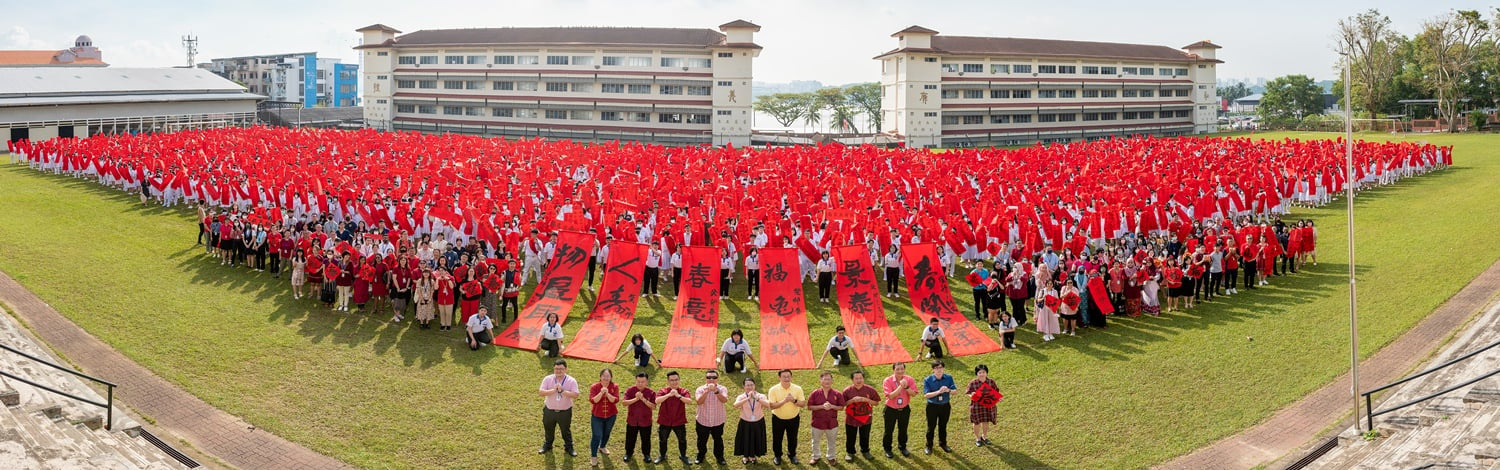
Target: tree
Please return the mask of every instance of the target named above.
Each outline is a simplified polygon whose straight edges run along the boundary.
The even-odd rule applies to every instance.
[[[830,131],[841,131],[847,125],[853,128],[853,119],[858,115],[858,111],[848,99],[843,88],[835,87],[828,87],[817,90],[814,94],[815,98],[820,104],[822,109],[830,111]]]
[[[1436,95],[1440,115],[1448,119],[1450,132],[1457,131],[1461,117],[1458,109],[1463,97],[1464,81],[1481,56],[1480,46],[1490,34],[1490,25],[1477,11],[1460,9],[1424,22],[1423,32],[1414,39],[1417,44],[1417,56],[1424,72],[1424,87]]]
[[[778,93],[774,94],[757,96],[751,107],[756,111],[772,116],[782,127],[789,127],[804,115],[807,109],[807,98],[806,94],[790,93]]]
[[[1311,78],[1305,75],[1289,75],[1274,79],[1268,82],[1257,112],[1264,118],[1301,118],[1321,113],[1323,107],[1322,91]]]
[[[882,131],[883,117],[881,107],[882,96],[880,83],[869,82],[850,86],[845,89],[845,96],[848,102],[856,109],[868,117],[870,123],[871,131],[877,133]]]
[[[1401,71],[1401,58],[1399,48],[1406,39],[1391,29],[1391,20],[1376,9],[1372,9],[1340,21],[1338,51],[1350,60],[1350,72],[1353,77],[1352,87],[1360,90],[1355,95],[1364,110],[1374,116],[1392,90],[1392,78]],[[1343,90],[1335,90],[1335,94],[1341,94]]]
[[[815,93],[806,93],[804,98],[801,103],[803,107],[802,119],[804,123],[804,127],[809,126],[813,126],[814,132],[823,121],[823,117],[822,112],[828,103],[823,100],[819,99]]]
[[[1230,102],[1249,96],[1253,94],[1249,86],[1243,82],[1236,82],[1231,85],[1217,88],[1217,93],[1221,98]]]

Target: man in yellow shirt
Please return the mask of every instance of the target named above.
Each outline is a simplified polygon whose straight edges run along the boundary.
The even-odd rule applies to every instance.
[[[792,465],[800,464],[795,454],[798,446],[798,432],[800,425],[800,410],[806,403],[804,392],[800,386],[791,383],[792,375],[791,370],[783,369],[778,372],[779,383],[770,387],[767,394],[772,412],[773,461],[774,465],[782,465],[783,437],[787,437],[787,454]]]

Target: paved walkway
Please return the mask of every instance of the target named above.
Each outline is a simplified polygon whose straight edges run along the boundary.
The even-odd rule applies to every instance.
[[[62,356],[80,367],[84,372],[117,383],[117,398],[139,414],[155,421],[155,427],[187,442],[197,449],[221,460],[231,466],[246,469],[340,469],[349,467],[337,460],[317,453],[267,432],[255,429],[245,422],[214,407],[146,369],[80,328],[4,273],[0,273],[0,300],[19,316],[34,333]],[[175,442],[164,436],[166,442]]]
[[[1345,373],[1329,384],[1276,413],[1265,421],[1249,429],[1161,465],[1162,468],[1203,469],[1225,469],[1248,468],[1276,463],[1305,448],[1321,435],[1331,435],[1346,427],[1338,424],[1350,417],[1353,407],[1349,374]],[[1416,326],[1360,364],[1361,388],[1367,389],[1399,379],[1430,358],[1451,334],[1477,313],[1485,309],[1500,289],[1500,261],[1497,261]]]

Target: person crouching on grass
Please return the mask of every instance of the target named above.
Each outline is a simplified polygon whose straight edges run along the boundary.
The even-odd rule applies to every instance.
[[[468,342],[470,350],[477,350],[482,347],[487,346],[492,342],[494,337],[493,328],[493,323],[489,318],[485,309],[481,308],[479,314],[469,317],[466,328]]]

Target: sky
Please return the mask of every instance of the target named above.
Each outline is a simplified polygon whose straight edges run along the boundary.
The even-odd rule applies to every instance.
[[[423,29],[518,26],[632,26],[710,28],[739,18],[764,27],[754,40],[765,48],[754,64],[757,81],[817,80],[830,85],[879,80],[879,64],[871,58],[897,45],[890,33],[917,24],[950,35],[1040,38],[1182,46],[1205,39],[1221,45],[1219,78],[1269,78],[1303,73],[1320,80],[1336,78],[1334,40],[1338,21],[1373,7],[1392,18],[1394,28],[1410,37],[1420,31],[1422,22],[1453,9],[1494,10],[1492,5],[1469,0],[1435,2],[1370,0],[1219,2],[1145,1],[1040,1],[660,0],[612,1],[599,0],[455,1],[332,0],[180,1],[139,0],[135,1],[73,0],[61,3],[5,1],[13,4],[0,10],[0,49],[63,49],[82,33],[90,36],[109,64],[119,67],[181,66],[187,62],[181,36],[191,34],[199,37],[198,63],[217,57],[315,51],[320,55],[357,63],[358,28],[378,22],[408,32]]]

